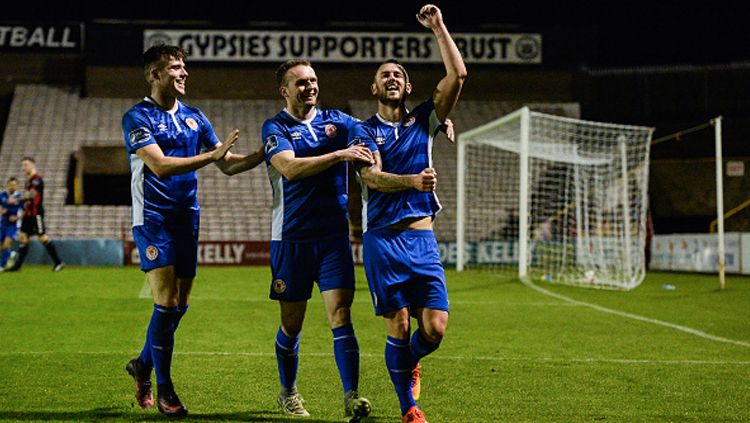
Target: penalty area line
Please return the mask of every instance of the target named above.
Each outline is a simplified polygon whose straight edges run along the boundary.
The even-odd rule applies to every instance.
[[[710,334],[693,328],[664,321],[604,307],[596,304],[578,300],[550,291],[539,286],[530,281],[521,279],[521,282],[526,286],[544,295],[572,304],[587,307],[602,312],[647,323],[665,327],[676,330],[705,339],[745,347],[750,347],[750,342],[736,340],[715,335]]]

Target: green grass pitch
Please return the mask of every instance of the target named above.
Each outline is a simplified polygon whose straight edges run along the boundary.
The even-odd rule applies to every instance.
[[[439,351],[423,360],[424,374],[421,405],[431,423],[530,422],[750,421],[750,278],[728,277],[726,290],[719,292],[716,276],[653,273],[633,292],[618,292],[540,285],[561,299],[523,285],[517,280],[474,271],[447,272],[452,311],[447,335]],[[46,266],[27,266],[18,274],[0,274],[0,420],[116,420],[139,421],[165,420],[156,410],[141,410],[134,404],[133,383],[123,368],[140,349],[151,310],[151,300],[138,297],[145,279],[136,268],[69,268],[55,274]],[[193,420],[269,422],[290,421],[276,411],[275,398],[279,391],[273,341],[278,325],[278,305],[267,299],[270,274],[267,268],[214,268],[200,267],[190,309],[177,332],[173,372],[176,387]],[[342,392],[332,354],[332,338],[319,294],[313,294],[303,332],[298,384],[313,417],[295,421],[344,422]],[[400,422],[397,401],[384,365],[384,323],[373,314],[361,267],[357,271],[359,289],[352,312],[361,351],[361,393],[373,402],[372,422]],[[667,282],[677,289],[661,289]]]

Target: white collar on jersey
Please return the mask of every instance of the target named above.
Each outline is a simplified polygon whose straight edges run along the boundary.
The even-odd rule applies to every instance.
[[[300,119],[290,113],[286,107],[283,110],[287,115],[299,123],[306,124],[307,124],[311,123],[313,119],[314,120],[317,115],[318,111],[317,107],[313,107],[314,112],[311,118],[306,120]]]
[[[380,122],[389,126],[396,127],[400,126],[403,121],[403,119],[397,122],[394,122],[387,120],[378,113],[376,113],[376,117],[380,120]],[[405,109],[404,117],[405,116],[406,116],[410,113],[409,109]]]
[[[177,111],[179,108],[180,104],[179,100],[175,99],[175,104],[172,109],[168,110],[166,110],[166,112],[174,115]],[[147,96],[143,98],[146,101],[156,105],[160,107],[154,100]]]

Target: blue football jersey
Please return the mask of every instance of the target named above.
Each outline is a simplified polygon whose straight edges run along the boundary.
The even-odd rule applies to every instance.
[[[262,136],[269,179],[273,190],[272,240],[309,241],[333,235],[348,235],[347,163],[343,162],[335,164],[321,173],[292,181],[288,180],[272,166],[270,161],[273,156],[282,151],[292,150],[296,158],[318,156],[341,149],[346,148],[351,130],[360,121],[340,111],[316,109],[314,117],[309,120],[300,120],[284,110],[263,123]]]
[[[352,143],[362,143],[368,146],[371,151],[379,151],[382,161],[382,171],[402,175],[419,173],[426,168],[432,167],[432,152],[433,140],[442,123],[437,118],[433,101],[429,99],[406,114],[400,122],[387,121],[377,114],[366,121],[358,128],[352,138]],[[435,192],[422,192],[412,189],[389,193],[385,193],[369,189],[363,182],[362,186],[363,206],[363,230],[384,228],[405,219],[434,216],[440,211],[441,207]]]
[[[200,110],[177,101],[174,110],[164,110],[148,97],[125,113],[122,122],[123,133],[131,170],[132,226],[142,225],[145,221],[158,224],[164,221],[165,216],[190,208],[198,210],[197,191],[197,176],[195,171],[159,178],[154,174],[136,154],[136,150],[151,144],[158,144],[165,156],[178,157],[191,157],[199,154],[203,149],[212,150],[219,141],[209,121]]]
[[[8,194],[6,190],[0,193],[0,206],[6,210],[6,213],[2,215],[1,223],[4,225],[16,224],[19,221],[13,222],[9,222],[9,217],[14,215],[18,217],[20,209],[24,206],[22,202],[18,202],[15,204],[9,204],[8,201],[10,199],[20,199],[22,196],[21,192],[17,191],[13,194]]]

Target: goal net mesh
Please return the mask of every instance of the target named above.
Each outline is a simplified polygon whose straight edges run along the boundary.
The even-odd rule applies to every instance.
[[[649,150],[652,128],[586,121],[532,112],[525,108],[498,120],[461,135],[459,148],[458,239],[463,241],[464,250],[459,260],[464,267],[480,267],[500,272],[516,272],[522,277],[572,285],[629,290],[639,285],[645,275],[645,250]]]

